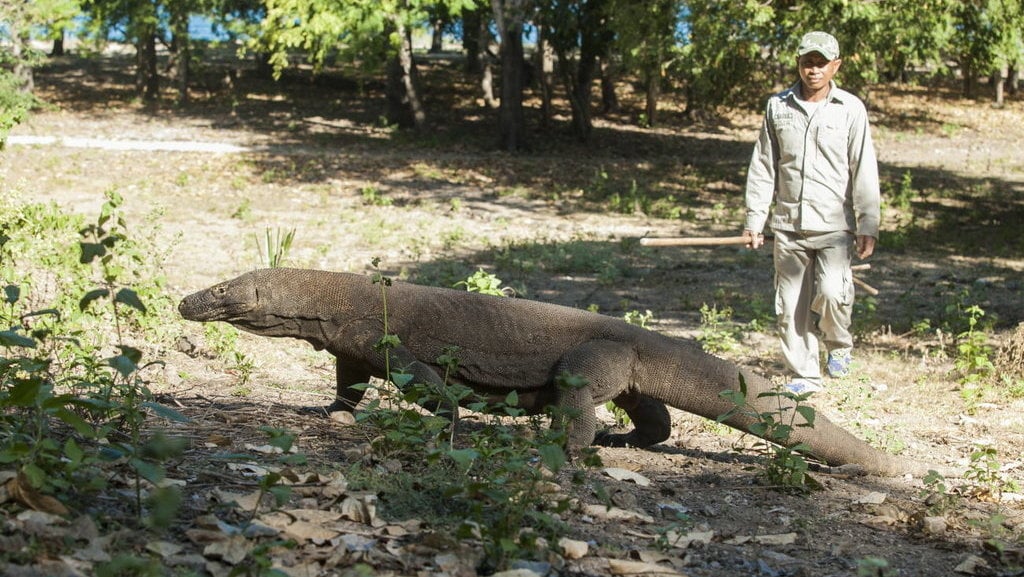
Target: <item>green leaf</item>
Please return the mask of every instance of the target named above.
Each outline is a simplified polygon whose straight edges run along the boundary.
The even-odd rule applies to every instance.
[[[122,288],[117,293],[114,300],[119,303],[124,304],[140,312],[145,313],[148,311],[134,290],[127,288]]]
[[[174,422],[185,423],[190,422],[190,419],[173,409],[164,405],[150,401],[142,402],[142,406],[151,410],[155,414],[160,417]]]
[[[413,379],[414,375],[410,374],[410,373],[392,372],[390,376],[391,376],[391,380],[399,389],[403,388],[410,383]]]
[[[465,449],[457,449],[449,450],[447,454],[457,465],[462,471],[468,471],[474,462],[479,456],[479,452],[471,448],[467,448]]]
[[[275,485],[269,488],[268,491],[275,499],[275,503],[280,506],[286,503],[290,499],[292,492],[291,486]]]
[[[552,472],[558,472],[564,466],[567,461],[567,457],[562,447],[552,444],[549,444],[539,447],[539,451],[542,463]]]
[[[21,380],[9,389],[5,405],[10,406],[31,407],[36,405],[38,399],[43,395],[44,388],[44,382],[37,380]]]
[[[64,407],[62,407],[54,411],[54,416],[66,424],[72,427],[76,432],[84,437],[88,438],[93,436],[95,432],[92,426],[78,414]]]
[[[81,251],[80,262],[82,264],[87,264],[98,258],[105,256],[107,253],[107,249],[103,244],[97,243],[91,243],[81,242],[79,243]]]
[[[20,471],[28,482],[30,486],[37,489],[44,486],[48,475],[39,466],[34,463],[27,463],[22,467]]]
[[[0,346],[7,347],[15,347],[36,348],[36,341],[33,339],[19,334],[13,330],[6,330],[4,331],[0,331]]]
[[[4,289],[5,297],[5,301],[9,304],[14,304],[19,300],[20,296],[20,287],[16,285],[7,285]]]
[[[802,424],[801,426],[813,427],[815,419],[816,413],[815,408],[808,406],[801,405],[797,406],[795,410],[806,420],[806,424]]]
[[[143,478],[155,484],[161,482],[165,477],[165,473],[162,467],[142,460],[138,458],[133,458],[128,461],[134,470]]]
[[[127,378],[131,376],[138,368],[138,366],[132,359],[125,355],[121,354],[107,359],[107,364],[116,370],[122,377]]]
[[[84,452],[75,440],[70,436],[64,444],[64,454],[72,464],[80,464],[84,457]]]
[[[79,303],[79,308],[81,311],[85,311],[93,301],[103,298],[108,297],[110,293],[108,289],[101,288],[99,289],[95,289],[88,292],[83,296]]]
[[[301,453],[296,453],[294,454],[286,455],[279,458],[279,461],[283,464],[291,466],[298,466],[305,465],[308,460],[306,455]]]

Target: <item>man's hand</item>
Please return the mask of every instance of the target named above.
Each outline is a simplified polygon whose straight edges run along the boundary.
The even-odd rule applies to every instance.
[[[869,235],[856,235],[856,243],[857,257],[862,260],[870,257],[873,253],[876,242],[876,238]]]
[[[764,235],[755,233],[750,230],[744,230],[742,235],[746,242],[747,248],[758,249],[764,245]]]

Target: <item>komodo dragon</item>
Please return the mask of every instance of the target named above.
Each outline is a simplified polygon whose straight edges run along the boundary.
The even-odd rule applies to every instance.
[[[401,344],[392,350],[392,369],[403,368],[421,382],[442,384],[437,359],[449,345],[457,347],[458,366],[450,381],[465,384],[479,394],[501,399],[515,389],[522,409],[534,414],[554,405],[576,412],[567,430],[570,447],[586,446],[594,442],[597,422],[593,406],[610,400],[626,411],[635,427],[630,433],[598,435],[599,445],[647,447],[670,437],[671,419],[664,404],[714,420],[735,407],[718,392],[738,388],[741,373],[748,389],[747,399],[761,412],[777,409],[777,398],[757,399],[758,393],[773,390],[773,385],[763,377],[703,351],[696,342],[668,337],[615,318],[548,303],[396,282],[386,289],[388,331],[400,337]],[[323,271],[275,268],[253,271],[185,297],[178,306],[182,317],[196,321],[224,321],[248,332],[271,337],[290,337],[307,341],[318,350],[326,349],[337,358],[337,394],[328,411],[353,411],[364,393],[353,384],[369,382],[370,377],[385,377],[384,355],[373,347],[383,335],[383,304],[381,288],[367,275]],[[812,427],[796,427],[789,441],[808,445],[812,455],[832,465],[855,464],[874,475],[925,474],[927,466],[880,452],[819,414]],[[555,385],[555,378],[563,372],[584,377],[590,384],[574,390]],[[723,422],[747,432],[753,418],[738,413]]]

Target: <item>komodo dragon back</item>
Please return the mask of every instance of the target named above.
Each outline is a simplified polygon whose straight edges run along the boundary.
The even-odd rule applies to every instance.
[[[386,367],[404,367],[420,382],[465,384],[486,397],[501,398],[514,389],[527,412],[538,413],[553,404],[576,412],[568,428],[569,444],[577,446],[598,443],[642,447],[666,441],[672,430],[666,405],[711,419],[734,412],[724,423],[746,432],[756,420],[719,394],[724,390],[739,390],[741,374],[754,412],[760,413],[794,409],[793,401],[780,395],[758,396],[776,389],[763,377],[703,351],[695,341],[667,337],[611,317],[553,304],[396,282],[383,290],[366,275],[309,270],[277,268],[253,271],[183,298],[178,309],[184,318],[201,322],[222,321],[258,335],[301,339],[337,357],[337,400],[326,409],[353,411],[361,399],[361,389],[350,386],[386,375]],[[832,465],[856,464],[869,473],[924,475],[931,467],[879,451],[819,414],[812,427],[795,427],[788,443],[806,445],[812,455]],[[627,434],[596,434],[595,405],[611,400],[627,411],[635,428]],[[388,330],[402,340],[386,360],[375,344],[383,335],[384,302],[387,306]],[[458,347],[459,368],[444,381],[438,375],[446,373],[436,359],[449,346]],[[588,385],[571,391],[555,384],[560,374],[582,375]]]

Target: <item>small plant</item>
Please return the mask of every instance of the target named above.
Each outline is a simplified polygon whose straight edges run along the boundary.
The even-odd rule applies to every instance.
[[[257,246],[261,261],[264,267],[277,268],[283,265],[291,248],[295,233],[295,229],[284,231],[279,228],[274,229],[266,228],[263,242],[257,235],[256,240]]]
[[[798,395],[781,389],[759,393],[758,398],[775,399],[776,409],[763,411],[757,409],[749,402],[746,382],[741,373],[739,380],[739,389],[722,391],[718,394],[732,403],[735,408],[717,418],[717,422],[723,422],[737,414],[743,414],[755,420],[749,427],[750,432],[762,439],[755,446],[755,450],[764,457],[761,474],[769,484],[789,488],[806,489],[812,481],[807,474],[809,465],[799,452],[810,450],[804,443],[794,444],[790,442],[790,436],[796,427],[813,427],[816,413],[811,406],[800,404],[808,399],[811,393]]]
[[[383,195],[377,187],[373,185],[366,185],[359,191],[364,205],[383,207],[393,205],[393,200]]]
[[[923,479],[924,487],[920,494],[926,505],[928,513],[933,516],[940,515],[955,508],[959,503],[959,497],[947,486],[945,478],[937,472],[932,469]]]
[[[635,310],[631,310],[624,314],[624,319],[627,323],[638,326],[642,328],[647,328],[647,323],[653,319],[653,314],[650,310],[646,310],[642,313]]]
[[[1000,471],[1002,466],[998,458],[998,452],[996,447],[979,445],[975,447],[970,456],[970,463],[963,476],[969,486],[967,492],[976,497],[992,497],[996,500],[1000,500],[1004,492],[1014,492],[1019,490],[1017,483],[1004,477]]]
[[[551,426],[545,426],[540,414],[529,418],[530,434],[524,434],[519,425],[506,423],[507,417],[525,417],[515,390],[500,401],[480,399],[471,389],[449,382],[459,369],[458,348],[446,347],[434,363],[442,383],[420,383],[407,373],[393,367],[390,352],[401,344],[397,336],[389,334],[387,291],[390,280],[379,272],[372,279],[381,286],[384,335],[376,344],[387,360],[385,364],[394,387],[377,387],[378,397],[367,404],[356,419],[376,426],[380,433],[370,445],[377,455],[407,460],[412,468],[430,467],[416,476],[417,492],[441,494],[446,514],[462,512],[457,518],[459,536],[481,540],[485,554],[480,569],[489,573],[506,567],[511,559],[533,556],[543,558],[542,543],[556,543],[568,530],[558,515],[569,507],[568,499],[553,499],[543,488],[548,478],[567,464],[565,424],[576,415],[552,409],[548,414]],[[455,437],[459,429],[452,426],[453,419],[444,416],[444,410],[456,411],[460,404],[486,418],[486,426],[469,430],[464,436]],[[559,387],[572,388],[587,385],[586,381],[571,375],[561,375],[557,381]],[[584,453],[580,461],[584,466],[596,463],[591,453]],[[425,413],[421,407],[429,408],[436,413]]]
[[[235,210],[231,213],[231,218],[247,222],[251,221],[253,217],[253,211],[251,201],[246,197]]]
[[[886,559],[878,557],[870,556],[857,560],[857,577],[896,577],[899,573],[898,569],[892,568]]]
[[[509,296],[510,289],[506,287],[501,287],[502,282],[498,277],[491,273],[487,273],[483,269],[479,269],[465,280],[455,283],[455,287],[464,286],[467,291],[498,296]]]
[[[733,310],[727,306],[720,309],[715,305],[708,306],[705,302],[700,308],[701,320],[700,333],[697,338],[702,344],[705,351],[712,353],[721,353],[733,350],[737,344],[738,328],[732,320]]]
[[[968,405],[968,412],[973,413],[977,404],[985,395],[990,386],[990,380],[995,368],[991,358],[993,353],[992,348],[988,343],[988,335],[983,331],[979,329],[978,323],[984,312],[980,307],[973,305],[964,310],[967,316],[968,329],[957,336],[956,355],[954,362],[955,370],[960,374],[961,396]]]

